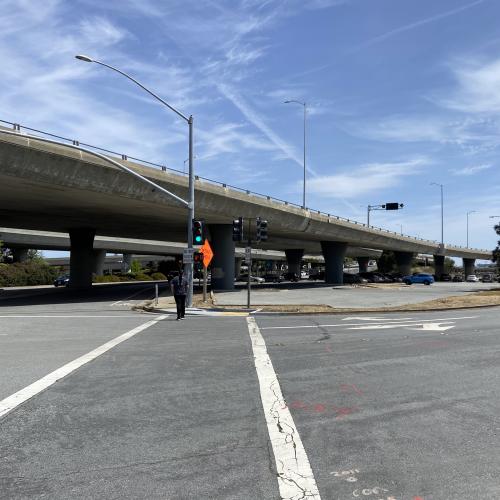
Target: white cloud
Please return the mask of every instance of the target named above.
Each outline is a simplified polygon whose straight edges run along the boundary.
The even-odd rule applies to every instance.
[[[455,110],[468,113],[480,113],[491,114],[500,112],[500,93],[498,89],[500,88],[500,59],[496,59],[488,62],[482,62],[466,60],[464,61],[454,61],[451,65],[452,71],[457,81],[457,87],[450,97],[443,97],[438,99],[438,103],[445,107]]]
[[[402,178],[414,175],[419,173],[425,165],[429,164],[428,160],[424,158],[417,158],[403,162],[387,163],[375,163],[365,164],[358,167],[352,168],[342,173],[324,176],[319,176],[310,180],[308,184],[308,191],[321,196],[328,196],[334,198],[359,198],[372,192],[389,189],[400,184]]]
[[[128,34],[126,30],[119,28],[106,19],[101,17],[96,16],[91,18],[87,18],[81,21],[80,26],[81,34],[86,41],[96,43],[101,46],[114,45],[123,40]]]
[[[478,165],[466,167],[459,169],[452,169],[451,172],[455,175],[464,176],[468,176],[473,175],[479,172],[490,169],[493,165],[489,164],[481,164],[483,165]]]

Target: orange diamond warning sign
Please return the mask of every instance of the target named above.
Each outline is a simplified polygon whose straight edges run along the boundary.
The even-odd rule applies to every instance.
[[[203,254],[203,263],[204,267],[208,267],[214,255],[208,240],[205,240],[204,244],[200,247],[199,252]]]

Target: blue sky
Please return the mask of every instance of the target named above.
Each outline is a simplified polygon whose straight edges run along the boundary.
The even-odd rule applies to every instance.
[[[290,98],[308,102],[307,206],[365,222],[367,205],[396,201],[406,204],[399,212],[372,212],[372,224],[430,239],[440,240],[440,189],[429,182],[445,183],[445,242],[466,245],[466,211],[476,210],[470,217],[470,246],[491,249],[497,242],[489,215],[500,215],[500,171],[498,157],[500,146],[500,3],[494,0],[131,0],[107,1],[85,0],[37,2],[33,0],[3,0],[0,16],[0,119],[12,121],[129,154],[182,170],[187,154],[187,126],[120,75],[96,65],[77,61],[73,55],[83,53],[127,71],[184,113],[195,117],[195,166],[197,174],[298,203],[302,196],[302,107],[282,102]]]

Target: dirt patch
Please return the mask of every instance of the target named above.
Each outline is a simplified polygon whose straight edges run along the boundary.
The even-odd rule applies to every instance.
[[[446,297],[418,303],[395,306],[364,308],[338,308],[327,305],[289,305],[285,304],[279,305],[263,305],[253,304],[251,309],[268,312],[289,313],[344,313],[367,312],[383,312],[426,311],[456,309],[481,307],[496,306],[500,306],[500,290],[492,290],[490,291],[478,292],[468,295]],[[218,306],[219,309],[226,309],[245,306],[236,306]]]

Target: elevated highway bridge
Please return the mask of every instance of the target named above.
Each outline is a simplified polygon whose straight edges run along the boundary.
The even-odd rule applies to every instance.
[[[20,134],[10,135],[0,130],[0,219],[4,227],[69,233],[72,259],[72,283],[76,286],[89,286],[93,267],[95,235],[111,237],[180,242],[186,242],[186,209],[180,203],[107,162],[85,151],[73,149],[63,144],[49,144],[40,139]],[[261,217],[269,221],[269,240],[259,245],[261,249],[285,251],[290,270],[298,270],[304,253],[324,255],[327,283],[342,283],[343,257],[348,253],[358,259],[361,269],[367,265],[370,250],[393,250],[401,272],[409,272],[414,253],[433,254],[437,274],[443,272],[444,256],[463,257],[465,273],[473,273],[475,259],[491,259],[491,251],[439,244],[434,241],[403,235],[306,208],[197,177],[195,183],[195,218],[205,219],[215,256],[212,268],[214,287],[229,290],[234,286],[235,245],[232,241],[232,220],[240,216],[252,219]],[[188,180],[185,175],[144,165],[123,156],[114,159],[182,198],[187,199]]]

